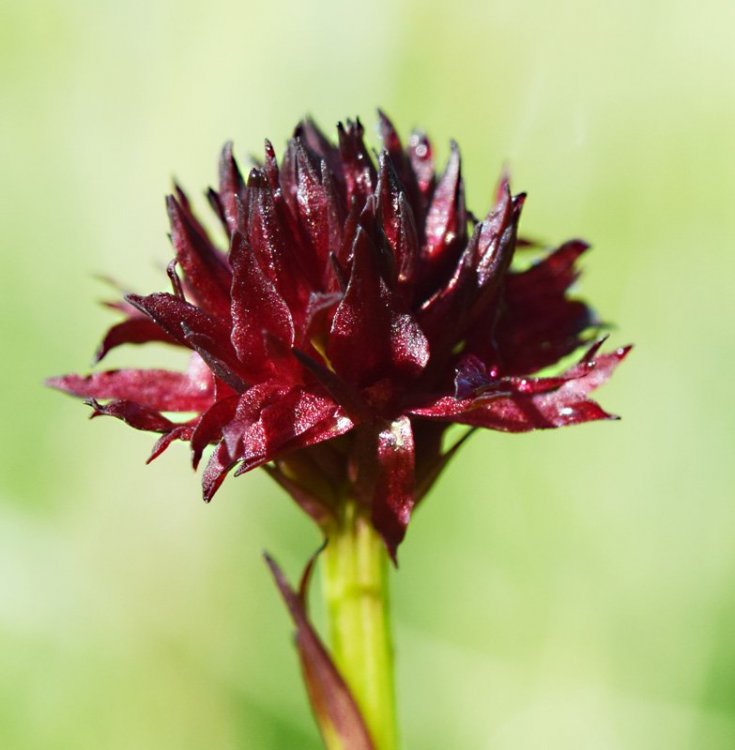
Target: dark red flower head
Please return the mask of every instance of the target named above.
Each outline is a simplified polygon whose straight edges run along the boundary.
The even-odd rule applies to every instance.
[[[567,241],[525,270],[511,270],[524,194],[512,195],[506,177],[500,181],[494,208],[479,222],[466,209],[458,146],[453,143],[444,173],[435,174],[431,144],[423,133],[412,134],[405,148],[388,118],[379,115],[383,147],[376,165],[365,145],[360,121],[338,125],[338,144],[331,143],[310,119],[299,123],[279,165],[270,142],[266,142],[264,160],[244,179],[227,143],[220,160],[219,190],[207,193],[229,242],[226,253],[209,237],[180,188],[167,201],[175,258],[167,268],[173,292],[125,297],[124,320],[110,329],[98,349],[97,361],[118,345],[156,341],[190,349],[192,362],[186,372],[128,369],[52,378],[50,385],[88,400],[97,415],[113,415],[136,428],[161,434],[150,458],[158,456],[175,439],[190,441],[195,468],[209,445],[214,447],[203,473],[203,497],[209,502],[229,470],[239,474],[262,465],[322,527],[326,526],[349,496],[366,510],[394,556],[414,508],[453,452],[442,450],[442,436],[451,422],[515,433],[610,418],[587,394],[606,380],[628,349],[599,354],[600,342],[593,343],[575,366],[553,377],[530,377],[591,342],[594,317],[587,304],[566,294],[578,273],[575,263],[588,246],[580,240]],[[163,414],[186,413],[182,422]]]

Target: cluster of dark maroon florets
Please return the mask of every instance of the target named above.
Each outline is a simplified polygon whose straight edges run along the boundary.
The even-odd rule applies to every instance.
[[[116,345],[162,342],[192,350],[189,371],[127,369],[52,378],[51,385],[89,400],[96,414],[116,416],[136,428],[161,433],[151,459],[176,439],[190,441],[195,468],[208,446],[214,446],[203,474],[204,498],[209,501],[230,469],[239,474],[261,465],[325,528],[349,496],[368,514],[394,556],[413,510],[453,451],[442,447],[442,437],[451,422],[515,433],[610,418],[587,394],[607,379],[628,349],[601,354],[590,336],[594,320],[588,305],[566,295],[578,272],[574,264],[588,246],[578,239],[560,245],[524,271],[511,270],[524,194],[512,196],[507,179],[501,179],[494,208],[479,222],[466,209],[458,148],[453,144],[446,169],[436,176],[429,140],[421,133],[412,134],[405,149],[388,118],[380,114],[383,148],[375,164],[364,143],[360,122],[338,125],[338,143],[333,145],[309,119],[298,125],[279,166],[271,143],[266,142],[264,161],[244,179],[227,144],[221,157],[219,189],[207,195],[225,230],[226,252],[208,236],[180,188],[167,200],[175,258],[167,269],[173,291],[124,298],[125,319],[110,329],[99,348],[98,361]],[[531,377],[582,346],[592,344],[576,365],[553,377]],[[171,411],[196,415],[174,422]]]

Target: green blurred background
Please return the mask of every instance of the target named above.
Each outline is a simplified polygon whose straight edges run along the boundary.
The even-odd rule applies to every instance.
[[[142,293],[162,289],[160,268],[169,256],[163,200],[173,174],[196,196],[216,179],[218,148],[230,137],[243,161],[269,135],[280,151],[295,121],[309,111],[329,130],[342,117],[360,114],[373,136],[374,107],[384,106],[404,134],[419,124],[431,131],[443,160],[451,136],[463,147],[470,207],[484,214],[501,165],[510,163],[516,189],[529,191],[524,232],[552,243],[578,235],[593,241],[581,288],[605,318],[617,322],[613,345],[634,341],[638,348],[599,397],[625,420],[527,436],[478,434],[447,472],[411,527],[393,589],[403,738],[410,750],[482,749],[723,750],[735,747],[735,500],[732,455],[735,414],[728,376],[735,362],[733,324],[735,152],[735,6],[730,0],[519,3],[471,0],[350,3],[34,0],[4,3],[0,12],[1,305],[3,361],[0,529],[0,746],[9,750],[80,749],[319,748],[299,679],[287,618],[259,555],[267,547],[294,577],[320,539],[307,520],[260,473],[227,482],[211,507],[205,507],[182,444],[149,467],[142,465],[153,439],[110,420],[86,421],[86,407],[40,387],[45,375],[84,369],[111,315],[94,302],[110,294],[92,275],[104,272]],[[110,365],[158,362],[171,355],[130,349],[110,356]]]

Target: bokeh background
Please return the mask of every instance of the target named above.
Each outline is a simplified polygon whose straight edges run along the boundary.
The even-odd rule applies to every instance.
[[[259,555],[267,547],[294,577],[320,540],[308,521],[260,473],[227,482],[211,507],[204,506],[183,445],[145,468],[151,438],[110,420],[85,421],[86,407],[40,386],[44,376],[85,368],[104,328],[115,318],[95,303],[110,293],[93,275],[106,273],[139,292],[158,291],[169,254],[163,200],[174,175],[198,198],[215,179],[219,147],[233,137],[240,159],[259,152],[266,134],[281,149],[298,117],[309,111],[328,129],[343,117],[360,114],[372,134],[375,106],[383,106],[404,133],[417,124],[430,130],[443,160],[451,136],[462,146],[470,207],[483,214],[502,163],[511,165],[515,188],[529,191],[524,232],[552,243],[577,235],[593,241],[580,288],[606,319],[618,323],[611,342],[638,347],[599,398],[624,421],[523,436],[479,433],[449,469],[411,527],[393,589],[404,747],[419,750],[473,749],[724,750],[735,747],[735,412],[730,382],[734,353],[735,191],[735,5],[729,0],[500,2],[496,0],[336,2],[33,0],[3,3],[0,12],[2,435],[0,498],[0,746],[13,750],[106,748],[316,750],[319,746],[298,676],[289,623]],[[159,362],[170,353],[129,350],[112,354],[110,365]]]

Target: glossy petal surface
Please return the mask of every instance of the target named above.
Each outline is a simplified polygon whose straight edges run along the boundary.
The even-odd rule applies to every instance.
[[[525,194],[512,194],[507,174],[501,176],[490,211],[479,221],[468,211],[458,145],[451,143],[445,169],[437,175],[431,140],[418,130],[403,141],[388,117],[381,111],[378,122],[383,149],[374,160],[360,120],[345,120],[332,140],[309,118],[299,123],[280,156],[267,140],[262,161],[244,177],[229,142],[221,152],[217,187],[206,194],[223,232],[211,238],[180,187],[167,200],[174,257],[161,284],[174,291],[132,296],[109,306],[125,316],[104,335],[96,360],[123,344],[169,343],[194,353],[188,371],[126,369],[54,378],[48,384],[89,401],[96,415],[114,416],[135,428],[157,433],[152,458],[177,439],[189,441],[195,468],[209,452],[201,481],[204,499],[211,499],[229,472],[239,475],[261,465],[320,526],[329,521],[347,497],[353,497],[382,536],[394,560],[416,504],[467,436],[447,449],[442,440],[450,422],[516,433],[612,418],[588,394],[608,379],[628,349],[602,353],[599,342],[568,370],[549,375],[548,370],[596,337],[597,316],[586,302],[569,293],[579,276],[578,262],[589,246],[576,238],[547,251],[517,238]],[[521,243],[533,262],[514,269],[515,250]]]

